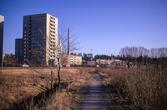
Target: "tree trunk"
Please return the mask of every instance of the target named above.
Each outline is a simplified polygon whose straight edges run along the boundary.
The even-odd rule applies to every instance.
[[[53,71],[51,69],[51,89],[53,89]]]
[[[58,66],[58,86],[60,86],[61,79],[60,76],[60,66]]]
[[[58,76],[58,86],[60,87],[61,80],[60,73],[61,68],[60,65],[60,59],[58,57],[58,71],[56,72],[58,72],[57,76],[58,74],[57,78]]]

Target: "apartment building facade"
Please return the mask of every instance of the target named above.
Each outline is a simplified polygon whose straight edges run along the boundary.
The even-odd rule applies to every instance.
[[[17,38],[19,39],[15,39],[15,57],[17,64],[22,64],[23,62],[23,39],[21,38]]]
[[[68,55],[67,58],[67,65],[74,66],[81,66],[82,64],[82,56],[78,55]]]
[[[56,51],[56,47],[58,44],[58,19],[54,16],[51,15],[47,13],[44,13],[42,14],[28,15],[23,17],[23,43],[24,47],[23,54],[24,63],[26,63],[33,66],[44,66],[55,65],[57,64],[56,57],[57,56]]]

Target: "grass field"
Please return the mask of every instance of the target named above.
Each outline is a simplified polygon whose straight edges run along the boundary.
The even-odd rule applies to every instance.
[[[51,85],[51,70],[53,71],[53,75],[54,83],[56,83],[57,79],[57,72],[55,69],[51,68],[3,68],[2,70],[1,68],[0,79],[0,109],[4,108],[8,108],[14,103],[18,103],[25,99],[30,97],[35,96],[44,91],[50,89]],[[88,72],[93,71],[95,70],[92,68],[63,68],[65,69],[61,69],[61,80],[65,82],[70,82],[69,86],[68,84],[68,89],[75,90],[79,89],[89,78],[89,76]],[[59,92],[59,98],[61,97],[65,97],[64,100],[68,99],[71,96],[67,97],[66,95],[68,95],[64,92]],[[52,101],[50,102],[53,102],[58,99],[52,98],[51,97]],[[48,104],[47,107],[49,108],[53,108],[48,106],[52,106],[52,104]],[[60,104],[62,102],[60,100],[59,102]],[[62,104],[66,104],[64,103],[62,103]]]
[[[97,70],[101,73],[101,74],[103,77],[103,83],[109,87],[113,88],[113,87],[117,89],[118,92],[122,97],[127,98],[139,109],[146,110],[166,110],[167,108],[167,83],[167,68],[155,67],[155,65],[149,65],[146,69],[146,67],[135,68],[129,69],[121,69],[101,68]]]
[[[74,94],[74,92],[78,91],[85,86],[88,81],[92,79],[89,73],[94,71],[99,72],[102,77],[102,81],[104,85],[112,89],[116,89],[119,94],[123,97],[130,100],[137,108],[144,110],[166,110],[167,106],[166,107],[167,99],[167,68],[155,67],[155,65],[150,65],[146,67],[144,66],[137,68],[126,69],[126,68],[115,69],[113,68],[84,68],[80,67],[76,68],[65,68],[61,69],[61,81],[68,83],[68,86],[64,89],[57,91],[50,96],[47,100],[44,100],[45,104],[41,106],[42,109],[51,110],[64,110],[77,109],[77,103],[81,98],[78,94]],[[18,103],[32,96],[36,96],[41,93],[51,88],[51,69],[53,73],[54,85],[57,80],[57,71],[52,68],[5,68],[1,70],[0,77],[0,109],[4,108],[8,108],[14,103]],[[27,110],[31,109],[36,110],[38,107],[32,104],[33,105],[27,105]]]

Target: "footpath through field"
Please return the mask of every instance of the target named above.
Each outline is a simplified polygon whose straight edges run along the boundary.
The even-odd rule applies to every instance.
[[[121,100],[119,96],[116,92],[117,91],[112,90],[112,88],[108,89],[106,89],[106,88],[102,86],[101,82],[101,78],[99,74],[97,73],[91,73],[91,74],[93,78],[94,79],[89,82],[87,87],[81,91],[81,95],[84,97],[81,101],[80,105],[79,110],[131,110],[131,107],[127,104],[126,104],[124,100]]]

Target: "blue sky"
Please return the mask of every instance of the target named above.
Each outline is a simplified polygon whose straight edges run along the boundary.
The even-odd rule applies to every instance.
[[[148,48],[163,47],[167,47],[167,0],[0,0],[0,14],[5,16],[4,49],[4,53],[14,53],[15,38],[19,38],[22,37],[22,28],[23,16],[26,15],[41,13],[45,13],[47,12],[58,17],[60,26],[65,28],[70,27],[73,38],[76,38],[79,43],[80,52],[89,52],[91,51],[95,54],[110,54],[112,53],[117,54],[122,47],[129,46],[142,46]]]

